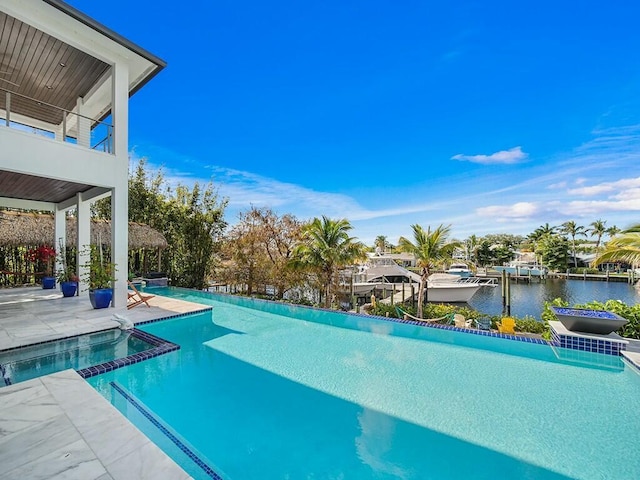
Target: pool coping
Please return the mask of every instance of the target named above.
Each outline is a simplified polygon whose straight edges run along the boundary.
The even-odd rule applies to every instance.
[[[366,314],[348,311],[336,310],[323,307],[318,307],[258,298],[236,295],[223,292],[212,292],[173,286],[167,287],[169,288],[190,292],[194,292],[204,293],[210,295],[217,295],[235,298],[240,298],[257,302],[261,302],[282,305],[286,305],[313,310],[344,314],[363,318],[387,321],[396,323],[409,324],[422,327],[433,328],[472,334],[522,342],[546,345],[555,345],[554,343],[540,338],[516,335],[504,334],[497,332],[483,330],[457,327],[453,325],[448,325],[429,322],[422,322],[414,320]],[[148,291],[153,294],[153,288]]]
[[[77,370],[78,374],[85,379],[108,372],[178,350],[182,347],[179,345],[138,329],[137,326],[159,322],[212,311],[212,306],[195,311],[171,315],[165,317],[147,320],[136,323],[136,327],[132,329],[132,335],[155,346],[154,348],[112,361],[105,362],[101,364]]]
[[[153,345],[151,349],[124,357],[88,367],[76,370],[79,375],[83,378],[88,378],[129,365],[137,363],[180,349],[180,345],[171,342],[138,329],[137,326],[183,317],[190,315],[212,311],[212,307],[209,306],[198,310],[170,315],[164,317],[151,319],[138,322],[135,327],[129,330],[133,336]],[[85,333],[81,333],[59,338],[41,341],[0,350],[0,353],[6,353],[20,350],[40,345],[50,344],[56,342],[93,334],[117,329],[119,327],[111,327]],[[6,377],[6,371],[4,365],[0,363],[0,374],[5,386],[14,384],[10,379]]]

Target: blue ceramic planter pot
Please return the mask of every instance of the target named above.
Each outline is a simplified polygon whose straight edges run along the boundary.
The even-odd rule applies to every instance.
[[[89,291],[89,295],[90,301],[94,309],[105,308],[109,307],[112,299],[113,293],[113,289],[96,289]]]
[[[42,288],[45,289],[51,289],[55,288],[55,277],[47,276],[46,276],[42,278]]]
[[[73,282],[69,281],[70,282],[61,282],[60,286],[63,294],[63,297],[70,297],[75,296],[77,288],[77,282]]]

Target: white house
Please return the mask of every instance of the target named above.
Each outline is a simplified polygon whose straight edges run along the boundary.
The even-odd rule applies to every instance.
[[[0,206],[54,211],[56,247],[59,242],[65,243],[65,211],[76,207],[78,226],[77,244],[79,253],[89,242],[90,204],[103,197],[112,196],[112,255],[118,269],[114,298],[115,307],[126,304],[128,224],[128,98],[166,66],[164,61],[60,0],[1,0],[0,5]],[[87,259],[80,252],[77,265],[83,265]]]

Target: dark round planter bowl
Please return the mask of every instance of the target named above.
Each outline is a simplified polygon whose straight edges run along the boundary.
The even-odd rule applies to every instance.
[[[66,282],[61,282],[60,286],[63,294],[63,297],[70,297],[75,296],[77,288],[77,282],[73,282],[70,281]]]
[[[90,301],[94,309],[106,308],[110,305],[112,298],[113,294],[113,290],[109,288],[105,289],[97,289],[89,291],[89,295]]]
[[[55,277],[47,276],[46,276],[42,278],[42,288],[45,289],[51,289],[55,288]]]

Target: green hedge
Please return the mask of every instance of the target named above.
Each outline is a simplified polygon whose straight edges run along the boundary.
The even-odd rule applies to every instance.
[[[423,318],[439,318],[449,314],[460,314],[472,320],[489,318],[493,329],[497,330],[497,323],[501,321],[502,316],[492,316],[481,313],[468,307],[460,307],[446,304],[428,303],[423,307]],[[510,316],[516,320],[516,332],[540,334],[549,339],[549,328],[547,322],[541,322],[532,317],[528,316],[521,318]],[[393,318],[398,318],[396,307],[378,302],[369,312],[373,315],[383,316]],[[399,306],[402,310],[412,315],[416,316],[416,308],[409,305],[405,304]]]

